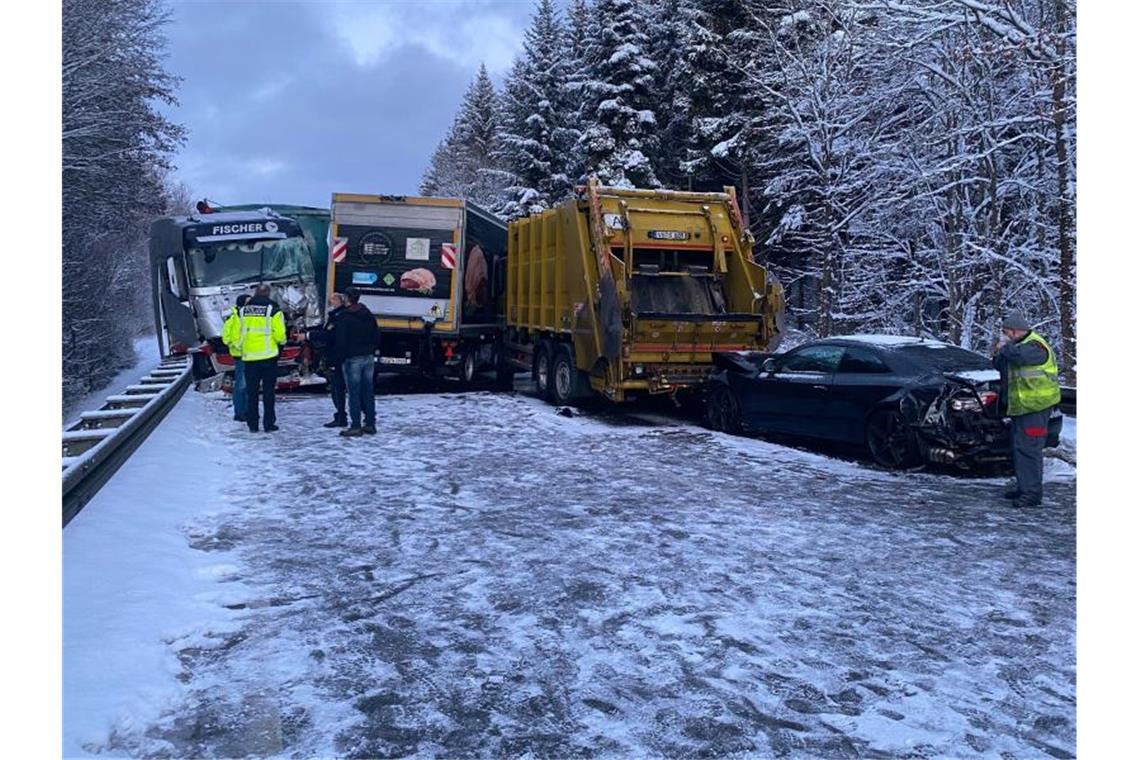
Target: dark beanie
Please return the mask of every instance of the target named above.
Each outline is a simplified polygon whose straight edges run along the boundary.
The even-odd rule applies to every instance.
[[[1032,329],[1026,317],[1020,312],[1012,312],[1002,321],[1002,329],[1020,330],[1029,331]]]

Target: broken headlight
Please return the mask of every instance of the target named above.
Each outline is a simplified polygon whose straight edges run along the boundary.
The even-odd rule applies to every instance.
[[[978,412],[982,410],[982,404],[977,398],[956,398],[951,400],[950,404],[950,408],[955,411],[969,411]]]

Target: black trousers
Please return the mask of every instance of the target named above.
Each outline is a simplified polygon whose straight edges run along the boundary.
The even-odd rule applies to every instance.
[[[275,407],[275,390],[277,378],[277,358],[244,362],[246,382],[247,404],[246,421],[250,430],[255,432],[258,430],[259,410],[258,402],[260,397],[264,410],[264,424],[266,428],[276,424]]]
[[[335,415],[340,418],[346,418],[346,385],[341,366],[337,366],[328,368],[328,378],[331,398],[333,402],[335,410]]]

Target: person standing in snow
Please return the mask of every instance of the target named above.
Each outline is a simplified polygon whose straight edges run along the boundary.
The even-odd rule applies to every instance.
[[[269,285],[259,284],[254,295],[239,311],[240,321],[239,343],[247,382],[247,405],[246,422],[251,432],[258,432],[259,415],[258,398],[260,394],[264,410],[264,431],[269,432],[277,431],[275,411],[275,390],[277,378],[277,358],[281,347],[286,341],[286,328],[283,315],[276,303],[270,299]]]
[[[251,297],[245,293],[237,297],[235,306],[223,324],[222,339],[234,360],[234,370],[232,394],[235,421],[244,422],[246,418],[247,406],[245,370],[241,356],[241,347],[239,341],[241,320],[239,311]]]
[[[344,296],[340,293],[334,293],[329,296],[327,303],[329,309],[323,327],[312,332],[310,339],[321,348],[328,378],[331,398],[335,409],[333,420],[323,425],[327,428],[347,427],[346,400],[346,387],[340,359],[337,355],[335,341],[336,321],[346,308]]]
[[[1033,331],[1024,314],[1012,313],[1002,323],[1003,338],[999,341],[993,361],[1001,376],[999,405],[1011,419],[1011,445],[1017,486],[1005,494],[1016,508],[1039,507],[1042,499],[1043,453],[1047,435],[1050,412],[1060,401],[1060,387],[1057,379],[1058,368],[1053,350],[1041,336]]]
[[[342,436],[350,437],[376,433],[374,384],[375,352],[378,347],[379,333],[375,318],[368,308],[359,302],[361,293],[357,288],[349,287],[344,292],[348,305],[337,318],[334,334],[336,353],[341,366],[347,388],[349,414],[352,426],[340,432]],[[363,426],[361,418],[363,411]]]

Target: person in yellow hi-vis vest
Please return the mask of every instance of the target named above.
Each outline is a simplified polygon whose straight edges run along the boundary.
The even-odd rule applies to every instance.
[[[223,324],[222,339],[234,361],[234,374],[232,386],[232,399],[234,411],[234,420],[242,422],[246,421],[246,413],[248,404],[244,369],[239,341],[241,319],[238,311],[250,300],[249,294],[242,294],[237,297],[235,306]]]
[[[1024,315],[1013,313],[1002,322],[1002,337],[992,361],[1001,374],[1001,392],[999,400],[1002,409],[1011,419],[1011,444],[1017,487],[1004,494],[1012,501],[1014,508],[1039,507],[1042,501],[1043,453],[1048,432],[1048,422],[1051,411],[1060,401],[1060,387],[1058,381],[1058,367],[1053,350],[1041,336],[1033,331]]]
[[[283,315],[276,303],[269,298],[270,288],[262,283],[256,288],[254,296],[239,311],[239,334],[237,342],[241,354],[245,376],[247,393],[246,422],[251,432],[258,432],[259,414],[258,400],[259,390],[264,410],[264,431],[271,432],[278,430],[275,413],[275,391],[277,376],[277,358],[281,347],[286,341],[286,328]]]

